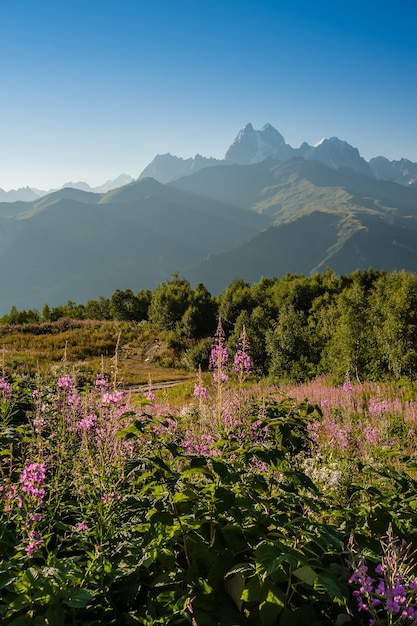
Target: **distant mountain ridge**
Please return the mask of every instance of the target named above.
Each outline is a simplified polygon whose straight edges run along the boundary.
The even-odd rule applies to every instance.
[[[207,167],[223,164],[236,164],[245,165],[258,163],[268,158],[284,162],[296,157],[301,157],[307,160],[317,160],[334,169],[341,167],[347,167],[363,174],[409,186],[417,187],[417,164],[405,159],[398,161],[390,161],[384,157],[376,157],[368,162],[360,155],[359,150],[348,143],[335,137],[324,139],[312,146],[305,142],[298,148],[294,148],[287,144],[281,133],[274,128],[271,124],[267,124],[259,130],[255,130],[250,122],[240,131],[227,151],[223,160],[203,157],[199,155],[193,158],[185,159],[169,154],[157,155],[149,165],[144,169],[139,178],[151,176],[163,183],[169,182],[187,176]]]
[[[224,159],[203,156],[199,154],[189,158],[178,157],[169,153],[156,155],[140,174],[137,180],[151,177],[164,184],[193,174],[207,167],[236,164],[245,165],[258,163],[268,158],[284,162],[296,157],[301,157],[307,160],[317,160],[332,168],[347,167],[368,176],[373,176],[378,179],[385,180],[412,187],[417,187],[417,163],[404,158],[390,161],[384,156],[374,157],[368,162],[361,156],[357,148],[336,137],[324,138],[313,146],[303,142],[299,148],[294,148],[287,144],[282,134],[267,122],[260,130],[255,130],[249,122],[238,134],[226,152]],[[63,187],[70,187],[97,193],[105,193],[113,189],[134,182],[134,178],[126,174],[122,174],[115,179],[107,181],[101,185],[92,188],[87,182],[67,182]],[[45,191],[28,187],[7,191],[0,188],[0,202],[31,201],[57,190]]]
[[[357,159],[359,172],[346,165],[330,166],[315,159],[306,159],[300,154],[287,160],[278,160],[270,155],[258,162],[238,164],[222,160],[164,184],[151,177],[145,177],[102,193],[67,186],[32,201],[0,202],[0,264],[8,270],[0,273],[0,316],[12,308],[41,308],[44,303],[54,306],[68,301],[85,302],[90,298],[108,297],[117,289],[153,289],[176,272],[193,283],[202,282],[213,293],[219,293],[237,277],[256,282],[263,276],[282,277],[286,272],[309,274],[329,268],[340,274],[348,274],[356,269],[397,270],[417,271],[417,191],[415,187],[379,179],[363,172],[360,156],[338,140],[339,162]],[[248,144],[264,157],[268,147],[267,137],[276,135],[267,128],[267,133],[246,143],[241,153],[248,159]],[[323,153],[328,158],[334,142],[321,142]],[[240,139],[233,149],[231,159],[240,147]],[[286,144],[277,138],[281,150],[287,150]]]
[[[29,202],[37,199],[56,191],[56,189],[46,191],[28,187],[24,187],[16,190],[11,190],[7,192],[0,187],[0,202],[8,202],[25,201]],[[101,185],[93,188],[86,182],[80,181],[76,183],[70,182],[64,184],[61,189],[68,187],[90,192],[100,193],[104,193],[118,187],[128,184],[134,180],[130,175],[122,174],[115,179],[107,181]]]
[[[69,183],[61,189],[31,199],[0,202],[0,264],[8,270],[0,273],[0,316],[12,308],[40,308],[46,303],[54,307],[67,301],[84,302],[91,298],[108,297],[117,289],[153,289],[177,272],[192,283],[202,282],[215,295],[238,277],[251,282],[265,276],[281,277],[288,272],[309,275],[329,268],[340,274],[348,274],[358,269],[417,271],[417,190],[414,164],[405,160],[392,163],[380,156],[367,164],[356,148],[336,138],[325,139],[312,146],[304,143],[297,150],[290,147],[280,133],[268,125],[258,131],[248,124],[238,135],[223,159],[182,159],[165,154],[152,162],[152,177],[141,175],[136,181],[125,175],[94,189],[83,183]],[[156,179],[163,175],[171,179],[168,183]]]

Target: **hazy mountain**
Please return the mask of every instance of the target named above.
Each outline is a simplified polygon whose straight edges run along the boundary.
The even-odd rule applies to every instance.
[[[279,161],[286,160],[294,156],[294,150],[285,141],[282,135],[275,129],[270,124],[266,124],[261,130],[254,130],[252,124],[248,123],[243,130],[240,131],[232,144],[225,154],[225,163],[244,164],[249,164],[258,163],[269,157]]]
[[[0,187],[0,202],[5,202],[28,201],[34,200],[43,194],[37,192],[29,187],[25,187],[15,190],[11,190],[7,192]]]
[[[72,188],[81,190],[89,192],[100,193],[105,193],[114,189],[120,187],[127,185],[134,181],[134,180],[130,175],[122,174],[116,178],[112,180],[108,180],[101,185],[95,187],[91,187],[88,183],[80,181],[76,183],[70,182],[63,185],[62,188]]]
[[[104,193],[118,187],[128,184],[134,180],[131,176],[124,174],[120,174],[117,178],[107,181],[101,185],[93,188],[87,183],[82,181],[76,182],[68,182],[63,185],[62,188],[73,188],[89,192]],[[22,201],[32,201],[56,191],[55,189],[47,191],[35,188],[25,187],[15,190],[11,190],[7,192],[0,188],[0,202],[8,202],[10,203]]]
[[[207,158],[198,154],[192,158],[184,159],[167,153],[162,155],[157,155],[147,167],[140,174],[139,179],[149,177],[154,178],[160,182],[165,183],[189,175],[207,167],[221,163],[219,160],[212,158]]]
[[[381,179],[387,180],[415,187],[417,187],[417,164],[407,159],[396,160],[390,161],[384,157],[380,156],[374,158],[369,161],[369,164],[375,177]]]
[[[322,140],[312,147],[308,147],[303,143],[303,148],[299,151],[304,159],[315,160],[319,161],[332,168],[337,169],[341,167],[348,167],[353,170],[372,177],[373,172],[370,166],[363,157],[360,156],[358,149],[353,147],[345,141],[342,141],[336,137]]]
[[[0,262],[7,270],[0,275],[0,312],[5,313],[14,305],[20,308],[41,308],[45,302],[54,305],[71,300],[82,302],[102,295],[109,296],[117,288],[152,289],[175,272],[196,264],[213,252],[218,253],[239,245],[250,238],[270,222],[269,218],[247,210],[193,195],[181,190],[169,189],[152,179],[143,179],[103,195],[70,188],[57,191],[33,202],[12,204],[0,202]]]
[[[228,200],[238,202],[240,197],[250,197],[239,186],[238,177],[244,180],[257,171],[258,188],[252,183],[252,195],[249,199],[254,210],[268,216],[273,225],[243,244],[220,255],[213,255],[196,266],[185,270],[184,275],[191,281],[200,281],[217,294],[238,276],[255,282],[262,276],[281,276],[288,272],[308,274],[324,270],[328,267],[341,274],[371,267],[375,269],[417,271],[417,190],[386,181],[379,181],[346,168],[332,169],[317,161],[309,161],[299,158],[281,164],[268,160],[254,166],[235,166],[230,186]],[[199,173],[199,183],[205,192],[217,197],[226,180],[216,167]],[[196,176],[172,184],[188,188],[197,186]]]
[[[218,293],[236,277],[254,281],[263,276],[281,276],[288,272],[307,274],[329,268],[343,274],[362,268],[417,271],[417,187],[377,178],[355,148],[335,138],[312,147],[305,144],[293,152],[279,133],[267,125],[259,132],[248,126],[239,134],[226,158],[201,168],[190,163],[193,173],[165,184],[147,176],[101,193],[82,184],[83,188],[66,187],[29,201],[0,202],[0,262],[5,270],[0,276],[0,314],[7,313],[14,304],[19,308],[41,308],[45,302],[53,306],[71,300],[78,302],[109,295],[116,289],[153,289],[176,271],[194,283],[202,282],[214,293]],[[247,160],[254,151],[262,160],[244,164],[232,163],[232,159]],[[412,174],[412,168],[401,162],[397,177],[406,170]],[[294,156],[284,159],[276,159],[279,150]],[[394,167],[377,159],[380,167]]]
[[[380,156],[368,163],[360,154],[357,148],[336,137],[321,140],[316,145],[312,146],[305,142],[298,148],[294,148],[287,144],[283,136],[274,128],[270,124],[266,124],[262,129],[256,131],[249,122],[238,134],[227,151],[223,160],[209,159],[198,155],[193,159],[182,159],[171,154],[159,155],[144,169],[139,178],[150,176],[164,183],[170,182],[189,175],[209,166],[236,164],[245,165],[259,163],[268,158],[283,162],[297,157],[301,157],[307,160],[317,160],[334,169],[341,167],[347,167],[368,176],[373,176],[407,185],[416,185],[417,175],[417,163],[405,160],[390,162],[386,160],[389,165],[379,163]]]
[[[198,155],[185,159],[168,153],[156,156],[141,172],[138,179],[151,177],[163,183],[175,181],[209,167],[234,164],[246,165],[259,163],[268,158],[283,162],[299,156],[307,160],[317,160],[334,169],[341,167],[348,167],[363,174],[409,186],[417,186],[417,164],[406,159],[390,161],[381,155],[367,162],[360,154],[357,148],[344,141],[334,137],[323,139],[313,146],[305,142],[298,148],[294,148],[287,144],[282,134],[269,124],[256,131],[249,122],[238,134],[226,152],[224,159],[217,159]],[[98,193],[104,193],[130,183],[134,180],[130,175],[122,174],[115,179],[107,181],[100,186],[92,187],[84,181],[66,183],[63,187],[70,187]],[[55,190],[46,191],[34,188],[25,187],[7,192],[0,188],[0,202],[30,201],[48,194]]]
[[[269,228],[242,245],[228,252],[211,257],[192,268],[187,269],[184,274],[192,283],[201,282],[213,293],[219,293],[237,278],[243,278],[249,282],[258,282],[262,276],[274,276],[279,278],[288,273],[310,275],[331,268],[338,274],[348,274],[358,269],[364,270],[371,268],[389,271],[404,269],[417,272],[417,226],[415,220],[410,224],[406,220],[391,224],[375,215],[364,217],[356,223],[352,222],[347,229],[343,216],[323,211],[314,211],[293,221]]]

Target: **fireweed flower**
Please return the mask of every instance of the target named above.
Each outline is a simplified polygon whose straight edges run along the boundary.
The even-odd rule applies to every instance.
[[[194,390],[193,394],[194,398],[206,398],[207,396],[207,390],[206,388],[195,383],[194,386]]]
[[[249,352],[250,347],[249,342],[247,335],[245,326],[244,325],[238,341],[237,348],[234,358],[233,365],[233,372],[240,377],[251,374],[251,358]]]
[[[21,490],[27,498],[32,500],[35,506],[40,506],[42,505],[45,493],[45,489],[46,465],[43,463],[31,462],[26,464],[21,473],[19,480]]]
[[[348,582],[356,587],[352,593],[358,602],[358,611],[367,611],[372,616],[368,624],[376,624],[383,623],[398,624],[405,621],[417,626],[417,581],[412,572],[416,567],[410,554],[411,546],[404,541],[400,543],[394,535],[390,526],[386,537],[382,538],[381,545],[383,553],[380,561],[374,569],[375,577],[371,577],[368,572],[368,566],[363,557],[353,564],[354,571]]]
[[[11,398],[12,394],[12,389],[11,384],[2,377],[0,377],[0,397],[7,398]]]
[[[115,492],[114,493],[108,494],[109,493],[104,493],[102,497],[102,500],[104,504],[109,505],[113,502],[117,502],[120,501],[121,497],[119,493]]]
[[[107,377],[102,374],[98,373],[96,377],[95,384],[95,388],[96,390],[100,390],[107,391],[109,388],[109,382],[107,378]]]
[[[251,371],[251,360],[250,355],[246,353],[239,349],[238,349],[235,355],[233,365],[233,369],[234,373],[239,374],[245,374],[250,375]]]
[[[79,420],[78,421],[76,425],[76,430],[79,432],[85,432],[93,429],[95,423],[97,419],[97,417],[95,414],[91,414]]]
[[[72,379],[68,376],[63,376],[59,378],[58,377],[57,385],[57,389],[58,391],[63,390],[69,392],[71,392],[73,388],[73,383]]]
[[[198,435],[191,430],[187,430],[184,435],[183,443],[183,447],[186,453],[190,455],[195,455],[207,457],[220,456],[220,451],[215,445],[216,441],[212,435],[208,434],[204,434]]]
[[[116,405],[120,404],[122,400],[126,397],[126,392],[116,390],[111,393],[106,391],[103,395],[102,400],[101,400],[103,405]]]
[[[209,369],[217,369],[220,367],[224,367],[227,365],[229,356],[227,349],[225,346],[225,336],[221,321],[219,318],[218,324],[215,335],[215,340],[210,354],[209,361]]]
[[[25,548],[28,558],[33,558],[35,552],[36,552],[40,549],[42,545],[42,541],[40,541],[40,537],[38,532],[34,530],[30,532],[29,533],[29,542]]]
[[[228,351],[226,347],[221,345],[215,345],[212,349],[210,354],[209,363],[209,368],[212,370],[219,369],[227,366],[229,356]]]

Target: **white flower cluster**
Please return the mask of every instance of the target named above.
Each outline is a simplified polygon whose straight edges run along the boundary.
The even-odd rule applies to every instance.
[[[343,477],[343,473],[338,467],[336,463],[325,465],[322,464],[318,458],[307,457],[302,460],[301,467],[302,470],[312,481],[318,487],[324,492],[330,492],[336,490],[340,484]]]

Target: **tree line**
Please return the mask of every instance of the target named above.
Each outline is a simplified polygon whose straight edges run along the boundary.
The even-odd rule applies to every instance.
[[[212,296],[202,283],[192,288],[188,281],[175,274],[152,291],[142,290],[135,294],[129,289],[115,291],[110,298],[101,297],[83,304],[68,301],[66,305],[51,307],[45,304],[41,313],[35,309],[19,311],[15,307],[0,319],[1,324],[20,324],[52,322],[62,318],[148,322],[175,344],[190,368],[207,366],[212,337],[220,317],[227,339],[229,348],[233,351],[244,326],[248,337],[254,372],[259,375],[284,380],[305,380],[330,373],[335,379],[380,380],[386,379],[417,378],[417,274],[402,271],[389,273],[370,269],[339,277],[331,270],[309,276],[288,274],[280,279],[263,277],[256,283],[250,284],[242,279],[236,279],[217,297]]]

